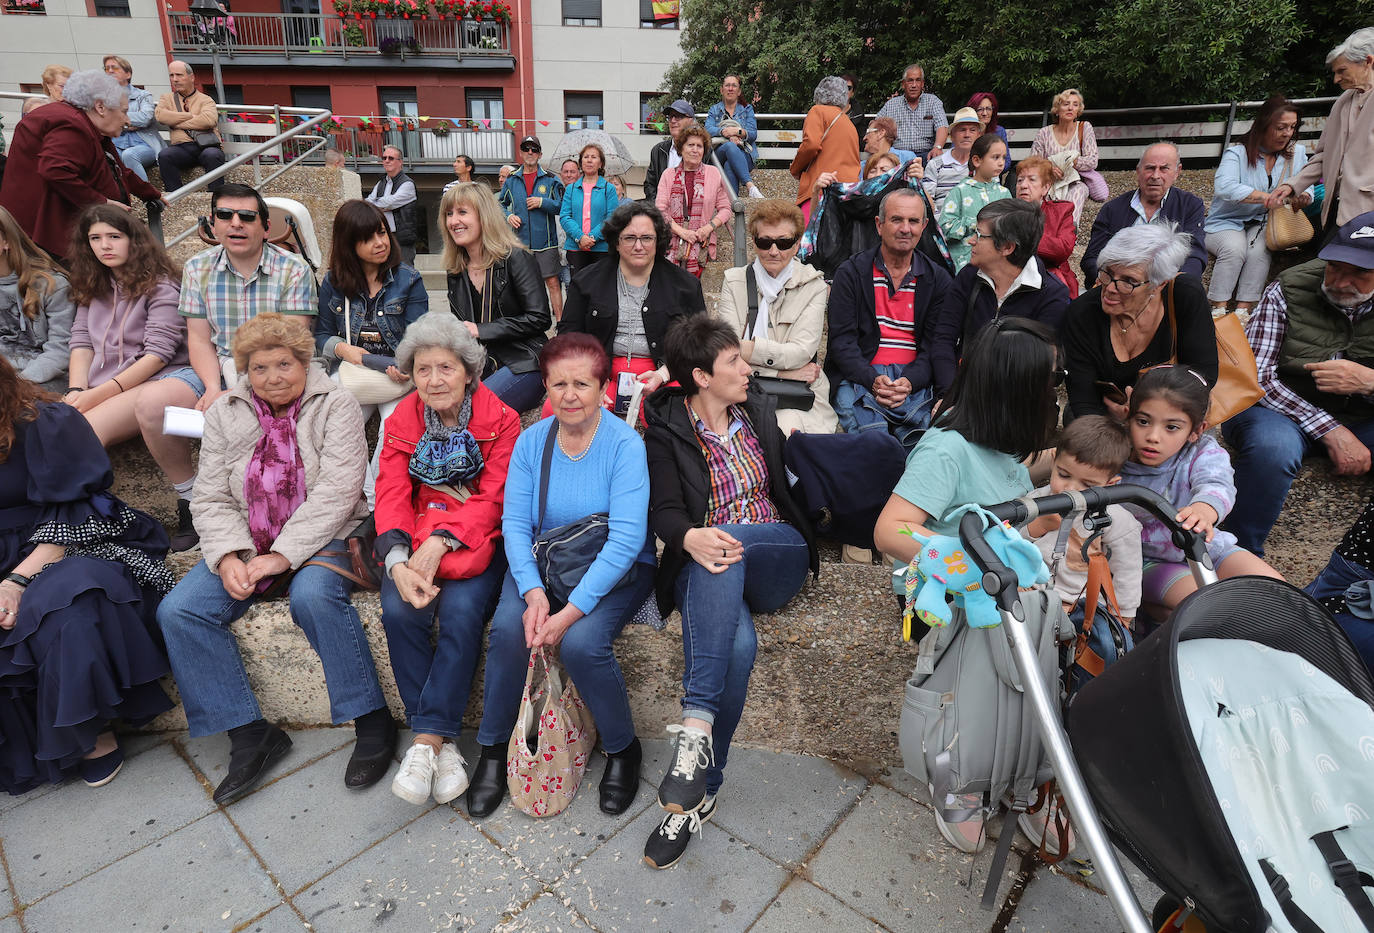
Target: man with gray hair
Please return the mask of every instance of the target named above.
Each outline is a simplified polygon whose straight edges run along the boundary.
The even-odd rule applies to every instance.
[[[226,158],[217,132],[218,112],[214,99],[196,89],[195,73],[187,63],[174,60],[168,65],[168,77],[172,91],[161,96],[155,108],[156,121],[170,127],[170,145],[158,152],[157,162],[166,191],[173,192],[183,186],[181,171],[198,165],[207,173],[224,164]],[[225,182],[223,177],[207,186],[210,191],[217,191]]]
[[[942,153],[949,133],[944,105],[937,96],[925,92],[925,76],[923,66],[913,63],[905,69],[902,81],[902,94],[889,99],[878,112],[877,117],[888,117],[895,121],[898,131],[896,148],[911,150],[927,160],[938,158]]]
[[[933,361],[936,356],[932,342],[952,283],[948,273],[916,249],[928,219],[925,200],[915,188],[897,188],[883,197],[876,222],[880,243],[849,258],[836,269],[828,305],[829,339],[825,368],[833,388],[833,406],[845,431],[888,430],[910,451],[931,419],[932,404],[948,386],[937,385]]]
[[[1178,149],[1172,142],[1157,142],[1148,147],[1141,156],[1136,169],[1138,188],[1114,198],[1102,206],[1093,223],[1088,244],[1081,260],[1085,288],[1092,289],[1098,278],[1097,256],[1115,233],[1129,226],[1157,222],[1176,223],[1179,231],[1191,235],[1193,243],[1181,272],[1200,279],[1207,264],[1203,225],[1207,214],[1203,201],[1195,195],[1173,187],[1181,172],[1181,161]]]
[[[402,150],[393,145],[383,147],[381,159],[385,175],[364,199],[382,210],[389,228],[395,235],[405,263],[413,265],[416,253],[416,207],[417,197],[415,185],[404,171]]]

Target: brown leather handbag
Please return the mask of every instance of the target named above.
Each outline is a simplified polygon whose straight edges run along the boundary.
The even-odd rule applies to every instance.
[[[1215,427],[1250,407],[1261,399],[1265,393],[1258,383],[1256,362],[1242,325],[1234,312],[1229,312],[1213,320],[1216,337],[1218,372],[1216,382],[1211,388],[1210,404],[1206,421],[1209,427]],[[1177,329],[1174,299],[1174,282],[1169,283],[1166,300],[1168,319],[1173,343],[1170,362],[1177,363]]]

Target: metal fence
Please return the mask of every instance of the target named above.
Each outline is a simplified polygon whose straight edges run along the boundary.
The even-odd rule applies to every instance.
[[[499,22],[445,19],[380,19],[344,20],[333,14],[268,14],[248,13],[205,19],[188,12],[167,12],[173,52],[205,51],[213,41],[220,54],[230,59],[240,55],[281,55],[286,57],[328,54],[339,55],[394,55],[401,58],[426,58],[462,56],[511,55],[508,26]]]

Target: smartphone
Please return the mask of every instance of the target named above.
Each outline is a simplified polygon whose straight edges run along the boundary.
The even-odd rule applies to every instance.
[[[1123,405],[1127,404],[1128,399],[1124,391],[1114,383],[1107,381],[1095,381],[1094,385],[1105,400],[1113,402],[1114,404]]]

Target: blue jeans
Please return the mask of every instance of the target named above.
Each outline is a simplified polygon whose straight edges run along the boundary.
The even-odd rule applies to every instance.
[[[732,198],[738,196],[740,185],[752,182],[751,172],[755,161],[744,148],[733,143],[727,142],[716,147],[715,153],[721,164],[725,180]]]
[[[611,644],[653,590],[655,566],[637,561],[614,588],[587,614],[567,628],[559,647],[560,659],[594,717],[606,753],[613,754],[625,750],[636,738],[626,687]],[[478,741],[484,745],[504,744],[510,739],[517,717],[527,675],[530,651],[526,645],[522,618],[526,605],[512,576],[506,572],[499,602],[492,620],[486,661],[483,717],[478,731]]]
[[[1288,492],[1305,456],[1320,445],[1320,441],[1311,439],[1287,416],[1256,404],[1222,424],[1222,435],[1234,451],[1232,459],[1235,472],[1236,504],[1222,526],[1235,535],[1240,546],[1259,556],[1264,556],[1264,542],[1282,509]],[[1364,445],[1374,448],[1374,419],[1347,426]]]
[[[1327,564],[1312,583],[1305,588],[1305,592],[1317,599],[1343,595],[1351,585],[1374,578],[1374,571],[1333,552]],[[1351,640],[1367,666],[1374,670],[1374,621],[1359,617],[1347,611],[1334,613],[1335,619]]]
[[[147,169],[155,164],[157,160],[157,153],[147,143],[140,143],[118,150],[122,162],[142,180],[147,181]]]
[[[160,603],[157,613],[192,737],[212,735],[263,718],[250,684],[230,624],[242,616],[255,601],[255,597],[239,600],[227,595],[219,576],[200,560]],[[323,566],[301,567],[288,588],[292,620],[303,630],[322,663],[330,699],[332,721],[338,725],[385,706],[372,655],[357,612],[350,602],[352,582]],[[336,539],[327,548],[346,551],[345,542]]]
[[[383,581],[381,592],[382,619],[397,687],[404,704],[408,723],[415,732],[456,738],[461,734],[462,722],[481,649],[484,624],[493,609],[507,561],[499,547],[490,567],[477,577],[459,580],[435,580],[441,592],[428,606],[418,610],[402,599],[390,578]],[[430,642],[436,614],[439,621],[436,643]]]
[[[682,708],[684,718],[693,717],[712,723],[714,765],[707,773],[706,793],[713,796],[721,785],[731,739],[742,715],[758,642],[751,612],[775,612],[800,591],[809,568],[809,549],[801,533],[792,524],[776,523],[717,525],[744,545],[743,558],[720,573],[713,573],[689,557],[676,582],[676,601],[682,617],[684,664]]]
[[[537,369],[526,373],[515,374],[507,367],[502,367],[482,380],[484,385],[507,405],[518,413],[526,411],[537,406],[545,394],[541,374]]]
[[[835,392],[834,409],[845,433],[856,433],[868,430],[886,429],[898,439],[909,452],[914,448],[924,430],[929,427],[933,400],[932,387],[915,387],[905,401],[895,408],[889,408],[879,402],[868,389],[846,380],[840,380]],[[875,365],[876,370],[894,380],[902,377],[903,365]]]

